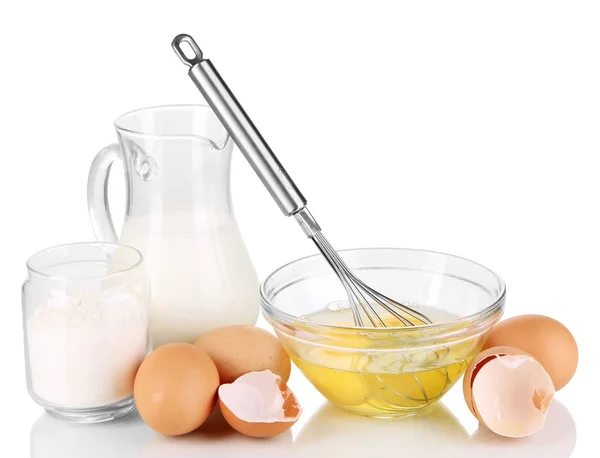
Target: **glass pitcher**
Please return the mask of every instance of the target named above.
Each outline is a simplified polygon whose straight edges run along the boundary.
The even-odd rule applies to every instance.
[[[193,342],[200,334],[216,327],[233,324],[255,324],[259,310],[258,279],[241,236],[232,210],[230,190],[230,169],[233,141],[208,106],[182,105],[147,108],[125,114],[115,121],[118,142],[101,150],[93,161],[88,178],[88,203],[93,229],[97,239],[132,246],[143,253],[145,272],[151,284],[150,331],[154,348],[171,341]],[[122,160],[125,172],[127,197],[125,218],[120,237],[116,234],[108,207],[107,182],[111,166],[116,159]]]

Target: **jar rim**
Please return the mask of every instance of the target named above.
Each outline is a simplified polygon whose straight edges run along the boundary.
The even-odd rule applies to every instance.
[[[76,242],[53,246],[42,250],[30,256],[26,262],[26,267],[30,273],[48,280],[61,281],[75,281],[79,280],[92,281],[103,280],[121,275],[132,270],[141,265],[143,261],[143,256],[141,252],[135,248],[128,245],[108,242]],[[104,251],[105,253],[109,251],[114,252],[118,250],[124,250],[134,256],[133,260],[123,267],[106,274],[85,277],[85,279],[60,275],[55,275],[44,272],[44,267],[35,266],[39,262],[45,257],[62,252],[61,251],[78,248],[94,248]],[[45,267],[52,267],[60,264],[60,263]],[[93,262],[93,258],[86,261]]]

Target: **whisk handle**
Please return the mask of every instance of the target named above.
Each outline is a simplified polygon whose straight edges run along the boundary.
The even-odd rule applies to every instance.
[[[183,34],[176,36],[172,43],[172,47],[184,64],[190,67],[188,74],[228,132],[234,141],[281,209],[286,216],[294,215],[306,207],[306,200],[287,173],[271,149],[213,65],[208,59],[204,59],[201,50],[191,36]],[[179,45],[184,42],[188,43],[194,54],[193,58],[186,56]]]

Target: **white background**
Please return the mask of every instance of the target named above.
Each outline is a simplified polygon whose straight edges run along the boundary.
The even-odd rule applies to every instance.
[[[98,2],[3,2],[0,8],[0,118],[2,150],[0,173],[1,288],[0,455],[22,457],[37,457],[114,456],[234,456],[242,451],[259,456],[303,455],[307,443],[326,456],[342,450],[345,456],[382,456],[386,450],[415,454],[449,456],[570,456],[594,456],[598,419],[598,297],[600,246],[598,155],[600,148],[600,5],[593,1],[350,2],[106,1]],[[311,209],[336,247],[397,246],[438,250],[468,257],[497,271],[508,284],[507,314],[540,313],[556,317],[571,329],[580,346],[580,366],[573,382],[558,394],[545,430],[525,441],[500,440],[478,429],[463,403],[460,389],[449,393],[445,403],[456,419],[443,410],[438,419],[385,423],[346,417],[326,407],[314,415],[322,399],[297,372],[291,382],[307,411],[292,432],[272,441],[250,441],[235,435],[179,440],[158,438],[136,419],[110,425],[75,428],[51,421],[28,397],[25,386],[19,288],[26,275],[24,264],[28,255],[51,245],[93,239],[86,210],[86,177],[94,153],[115,139],[112,120],[130,109],[161,104],[202,101],[170,47],[171,38],[183,32],[192,34],[232,88],[306,196]],[[233,166],[233,196],[237,217],[260,278],[287,261],[316,251],[292,221],[283,217],[237,150]],[[110,190],[117,221],[123,207],[121,173],[116,173]]]

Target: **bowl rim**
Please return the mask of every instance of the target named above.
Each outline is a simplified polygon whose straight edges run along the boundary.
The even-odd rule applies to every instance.
[[[289,324],[298,324],[315,329],[346,332],[350,331],[354,332],[358,329],[372,333],[412,331],[421,329],[434,330],[443,330],[445,327],[459,325],[466,322],[476,322],[487,319],[503,309],[506,298],[506,285],[502,278],[494,271],[479,263],[467,258],[443,252],[423,249],[392,247],[363,247],[349,249],[335,250],[339,253],[344,253],[366,251],[403,251],[435,254],[466,261],[487,271],[495,277],[499,284],[500,292],[498,297],[493,303],[476,313],[446,322],[412,326],[381,327],[367,326],[361,327],[353,326],[331,325],[321,323],[292,315],[278,308],[267,299],[266,286],[273,277],[288,266],[313,258],[322,257],[321,253],[305,256],[289,262],[278,268],[260,283],[259,291],[262,309],[268,319],[272,319],[273,316]]]

